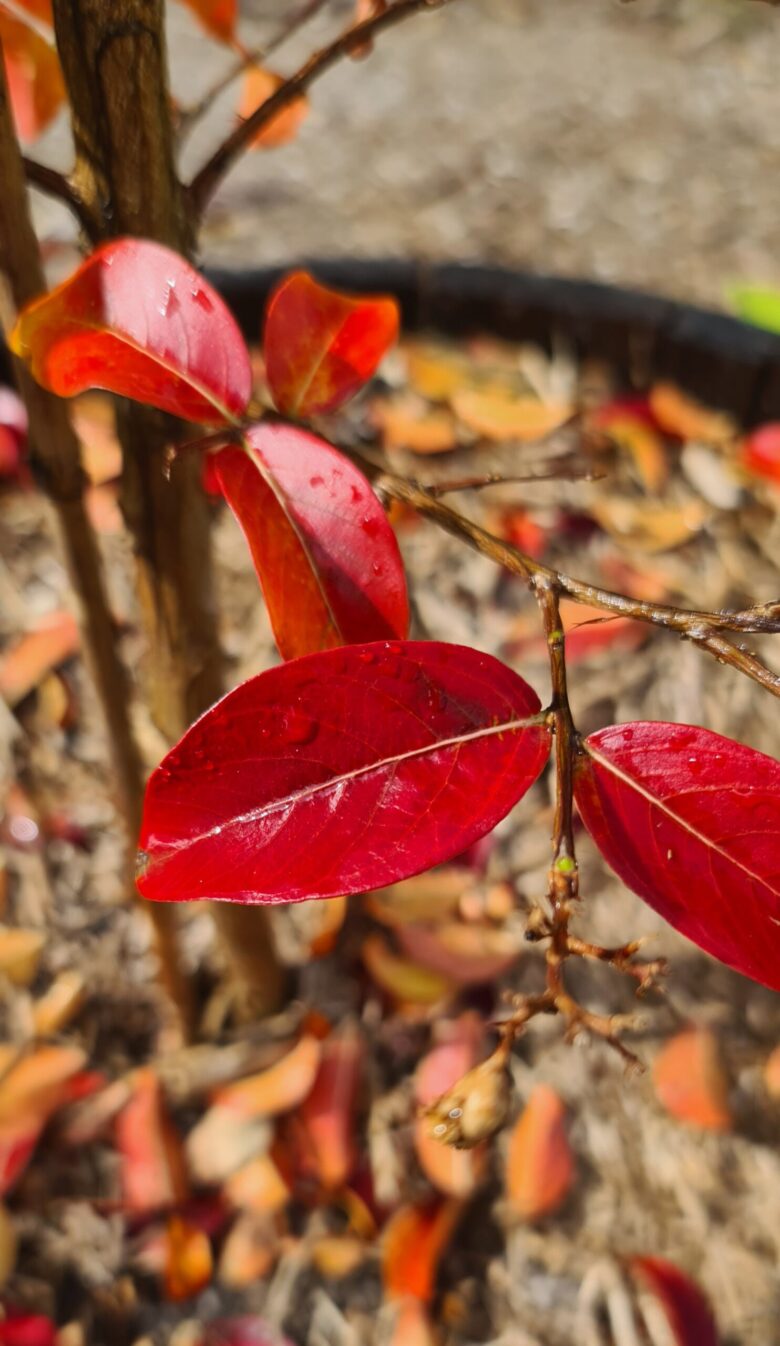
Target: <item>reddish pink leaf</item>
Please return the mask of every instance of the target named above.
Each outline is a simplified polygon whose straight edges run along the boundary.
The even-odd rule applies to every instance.
[[[315,1164],[318,1176],[324,1187],[330,1190],[339,1190],[350,1176],[356,1159],[353,1135],[355,1107],[364,1052],[364,1041],[354,1022],[347,1020],[323,1044],[321,1062],[313,1088],[299,1109],[299,1114]]]
[[[535,1086],[524,1109],[511,1133],[507,1158],[506,1181],[507,1194],[512,1210],[525,1221],[536,1221],[556,1211],[567,1197],[575,1177],[574,1160],[567,1136],[565,1107],[557,1093],[545,1083]]]
[[[746,469],[773,482],[780,483],[780,422],[771,422],[757,428],[745,437],[741,449],[741,459]]]
[[[462,1079],[476,1064],[483,1035],[483,1026],[480,1016],[468,1010],[455,1021],[446,1021],[440,1026],[439,1041],[417,1066],[414,1082],[415,1099],[420,1109],[425,1109],[435,1103]],[[475,1191],[484,1169],[485,1146],[459,1150],[443,1143],[433,1135],[430,1118],[423,1115],[417,1115],[414,1128],[414,1144],[420,1166],[433,1187],[444,1195],[466,1199]]]
[[[19,396],[10,388],[0,387],[0,478],[13,477],[18,473],[22,457],[26,448],[27,440],[28,423],[26,410]]]
[[[719,1346],[715,1321],[709,1305],[699,1287],[673,1264],[661,1258],[636,1256],[629,1259],[629,1267],[635,1278],[649,1290],[660,1303],[674,1336],[675,1346]]]
[[[352,297],[320,286],[307,272],[299,271],[287,277],[270,298],[265,319],[264,352],[268,382],[278,410],[286,415],[302,418],[333,410],[356,393],[373,374],[387,350],[395,342],[398,332],[398,309],[394,300],[386,297]]]
[[[117,1118],[116,1127],[117,1148],[122,1156],[122,1178],[123,1202],[126,1209],[133,1212],[147,1212],[177,1205],[187,1197],[187,1186],[184,1159],[181,1143],[165,1107],[159,1078],[153,1069],[147,1067],[137,1071],[134,1076],[132,1097]]]
[[[247,448],[225,448],[216,455],[215,468],[222,490],[244,531],[263,590],[279,650],[286,659],[352,642],[406,636],[409,616],[404,570],[396,538],[367,479],[341,454],[321,439],[289,425],[260,425],[246,433]]]
[[[583,820],[605,858],[623,881],[669,922],[701,948],[742,973],[780,990],[780,763],[763,754],[701,728],[669,724],[640,722],[607,728],[589,737],[577,768],[576,799]]]
[[[189,420],[216,424],[244,413],[252,390],[249,357],[239,329],[219,296],[191,265],[170,249],[141,239],[122,238],[101,246],[64,283],[23,310],[8,340],[16,354],[25,360],[38,383],[65,397],[98,387],[146,403]]]
[[[0,1323],[0,1346],[55,1346],[57,1328],[53,1321],[41,1315],[32,1315],[21,1314],[10,1316]]]
[[[331,650],[273,668],[234,690],[196,722],[153,774],[148,785],[140,842],[138,886],[145,898],[174,901],[208,897],[250,902],[291,901],[352,893],[394,882],[457,854],[500,821],[537,778],[549,754],[549,734],[543,723],[532,723],[540,708],[537,696],[523,680],[492,657],[464,647],[433,642],[386,642]]]

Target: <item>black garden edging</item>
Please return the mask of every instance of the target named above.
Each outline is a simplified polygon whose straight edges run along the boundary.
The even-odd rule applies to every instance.
[[[780,337],[722,314],[602,283],[534,274],[506,268],[468,264],[432,264],[402,260],[304,259],[281,266],[247,271],[208,268],[207,275],[231,307],[248,340],[258,341],[262,308],[268,294],[279,278],[298,265],[307,268],[324,283],[350,291],[393,293],[401,305],[403,324],[409,330],[428,330],[453,336],[482,332],[509,339],[532,340],[549,349],[557,339],[564,339],[577,354],[607,360],[632,387],[643,388],[656,379],[669,379],[707,404],[729,411],[744,427],[780,417]]]

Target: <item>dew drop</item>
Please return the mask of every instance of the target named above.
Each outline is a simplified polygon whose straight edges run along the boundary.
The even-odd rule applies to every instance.
[[[299,745],[309,742],[316,736],[318,729],[317,723],[311,716],[300,710],[294,708],[284,713],[280,731],[280,736],[284,742],[293,745]]]
[[[375,655],[373,651],[365,649],[359,652],[358,658],[360,662],[366,665],[369,665],[375,662]]]
[[[359,503],[362,499],[362,493],[358,487],[354,484],[352,484],[350,489],[351,493],[351,499],[353,504]]]
[[[312,488],[316,488],[324,485],[324,478],[320,475],[315,475],[309,478],[309,484]]]
[[[361,520],[360,526],[362,530],[367,536],[372,537],[376,535],[380,526],[379,520],[369,514]]]
[[[378,577],[382,575],[383,571],[383,566],[378,562],[373,562],[371,569],[374,576]]]

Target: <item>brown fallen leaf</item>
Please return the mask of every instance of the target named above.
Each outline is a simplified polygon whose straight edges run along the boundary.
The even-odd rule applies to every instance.
[[[434,928],[416,924],[398,926],[398,939],[404,952],[426,967],[460,986],[465,986],[492,982],[507,973],[517,961],[522,949],[522,936],[488,924],[448,921]]]
[[[600,496],[590,504],[589,511],[600,527],[623,545],[652,553],[672,550],[691,540],[711,519],[713,510],[701,500],[693,500],[683,505],[667,505],[645,501],[633,501],[621,496]]]
[[[728,1082],[722,1063],[716,1037],[709,1029],[692,1027],[675,1035],[662,1047],[655,1060],[652,1074],[656,1095],[664,1108],[675,1118],[690,1125],[716,1131],[729,1131],[732,1127],[733,1121],[728,1102]]]
[[[726,413],[709,409],[671,383],[659,381],[650,391],[648,401],[653,415],[665,432],[686,441],[691,440],[714,444],[724,444],[735,438],[737,432],[735,422]]]
[[[393,997],[398,1004],[418,1006],[431,1006],[445,1001],[453,995],[456,989],[455,983],[449,978],[407,958],[403,958],[394,953],[387,941],[378,934],[372,934],[365,939],[361,951],[362,959],[370,975],[379,988]]]
[[[365,1242],[351,1235],[326,1235],[317,1239],[311,1246],[311,1256],[313,1264],[321,1275],[333,1280],[340,1280],[350,1275],[365,1262],[369,1251]]]
[[[547,1084],[538,1084],[533,1090],[510,1135],[506,1168],[506,1189],[510,1210],[524,1221],[535,1222],[558,1210],[570,1192],[575,1176],[574,1160],[566,1131],[566,1114],[564,1105],[557,1093]]]
[[[395,927],[411,922],[435,922],[456,911],[462,894],[473,882],[473,875],[468,869],[451,864],[368,894],[364,897],[364,904],[374,919],[388,926]]]
[[[549,405],[530,396],[508,394],[503,388],[491,389],[464,388],[455,392],[451,400],[452,407],[460,421],[475,433],[497,441],[518,440],[522,442],[534,442],[543,438],[566,423],[573,415],[573,407],[565,405]]]
[[[29,930],[0,926],[0,975],[5,976],[14,986],[27,987],[32,983],[37,974],[46,940],[44,933],[38,930]]]

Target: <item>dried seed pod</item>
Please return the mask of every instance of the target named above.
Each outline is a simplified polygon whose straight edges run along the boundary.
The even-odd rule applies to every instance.
[[[424,1110],[423,1115],[428,1124],[429,1134],[444,1144],[458,1148],[470,1148],[493,1136],[505,1123],[510,1105],[510,1081],[508,1069],[508,1047],[503,1041],[490,1057],[468,1072],[449,1090]]]

